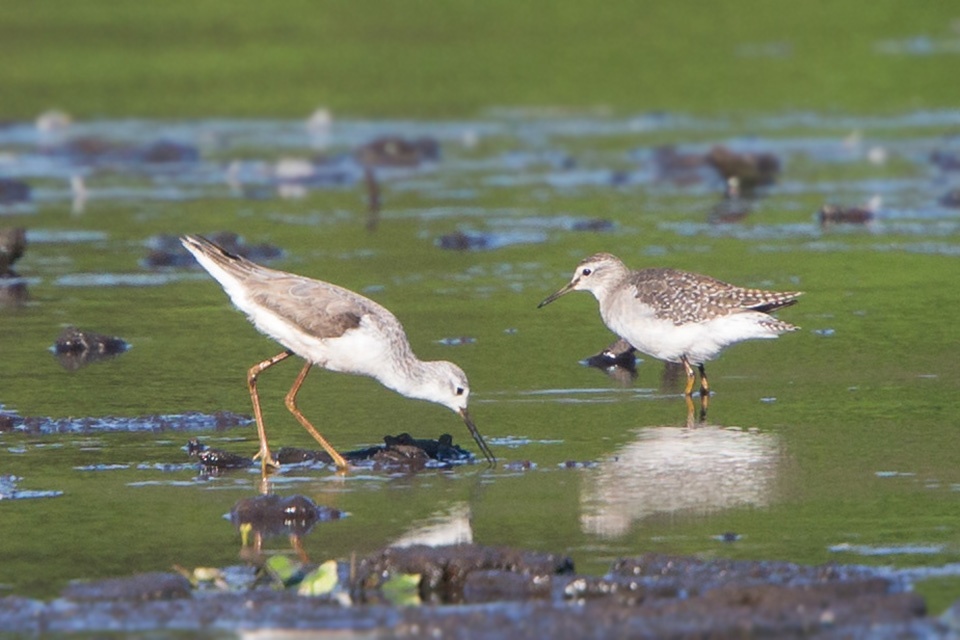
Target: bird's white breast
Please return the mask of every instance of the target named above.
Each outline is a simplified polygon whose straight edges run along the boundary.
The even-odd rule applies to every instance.
[[[259,308],[255,314],[250,314],[250,318],[258,330],[269,336],[294,353],[316,365],[332,371],[366,375],[376,377],[382,367],[387,354],[384,342],[377,328],[369,322],[369,317],[363,317],[358,327],[345,331],[341,336],[333,338],[319,338],[306,333],[283,318]]]

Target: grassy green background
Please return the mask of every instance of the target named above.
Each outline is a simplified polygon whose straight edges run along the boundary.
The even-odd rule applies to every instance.
[[[787,2],[764,0],[706,3],[696,0],[587,2],[488,0],[484,2],[362,1],[239,3],[217,0],[142,2],[40,0],[33,2],[5,2],[0,18],[0,118],[28,118],[56,106],[78,117],[304,116],[320,105],[354,116],[451,117],[470,115],[490,106],[608,107],[620,111],[661,109],[699,112],[772,111],[791,109],[837,110],[861,113],[951,107],[960,104],[960,83],[955,81],[960,9],[951,3],[846,0]],[[920,37],[928,37],[938,55],[893,55],[879,51],[882,44]]]

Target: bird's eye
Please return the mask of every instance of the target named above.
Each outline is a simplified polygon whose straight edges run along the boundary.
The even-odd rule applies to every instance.
[[[591,275],[592,271],[592,269],[588,268],[584,268],[581,273],[582,273],[583,276],[587,276]]]
[[[459,396],[463,395],[464,391],[464,388],[462,387],[457,387],[455,391],[455,393],[458,397]]]

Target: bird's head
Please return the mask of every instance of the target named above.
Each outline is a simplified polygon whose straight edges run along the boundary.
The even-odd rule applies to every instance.
[[[466,374],[455,364],[445,361],[424,362],[426,376],[422,383],[420,396],[424,399],[444,405],[460,415],[483,454],[491,464],[495,464],[496,460],[471,418],[467,409],[470,389]]]
[[[577,266],[570,282],[565,286],[542,301],[538,306],[538,309],[552,302],[558,298],[574,290],[584,290],[589,291],[599,298],[598,293],[616,284],[627,271],[626,267],[617,257],[607,253],[599,253],[582,260]]]

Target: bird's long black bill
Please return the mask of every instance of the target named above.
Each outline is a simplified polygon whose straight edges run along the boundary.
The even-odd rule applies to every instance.
[[[576,284],[576,281],[572,281],[565,286],[548,297],[538,304],[537,308],[541,308],[573,290]]]
[[[476,427],[465,408],[460,410],[460,414],[464,421],[468,429],[490,465],[496,465],[496,459]]]

